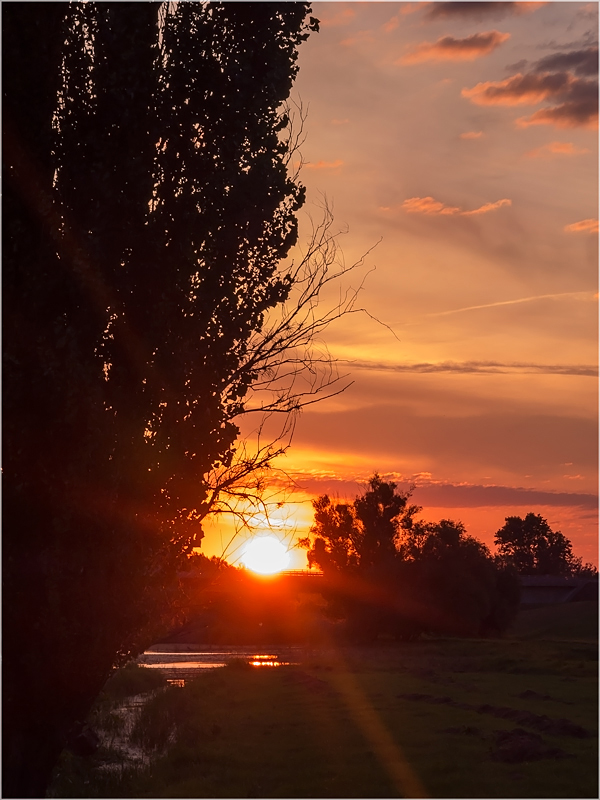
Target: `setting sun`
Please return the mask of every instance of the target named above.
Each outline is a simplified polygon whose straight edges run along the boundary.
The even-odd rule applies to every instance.
[[[263,574],[272,574],[280,571],[286,568],[289,564],[290,556],[287,547],[279,539],[274,536],[263,536],[254,538],[247,543],[244,549],[244,553],[241,560],[244,565],[253,571]]]

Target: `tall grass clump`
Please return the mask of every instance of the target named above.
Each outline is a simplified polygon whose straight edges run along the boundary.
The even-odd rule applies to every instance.
[[[163,750],[173,738],[178,725],[182,724],[189,712],[189,708],[186,694],[181,688],[170,686],[149,699],[142,708],[131,733],[131,742],[138,745],[146,751]]]
[[[116,670],[105,685],[103,692],[106,699],[113,701],[121,701],[128,697],[153,691],[167,685],[167,680],[164,674],[159,670],[147,668],[131,662],[120,669]]]

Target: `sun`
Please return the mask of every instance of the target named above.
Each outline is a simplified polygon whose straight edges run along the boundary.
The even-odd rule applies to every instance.
[[[244,552],[241,560],[244,565],[253,571],[262,574],[273,574],[284,570],[289,564],[290,556],[288,549],[276,536],[260,536],[252,539],[245,545]]]

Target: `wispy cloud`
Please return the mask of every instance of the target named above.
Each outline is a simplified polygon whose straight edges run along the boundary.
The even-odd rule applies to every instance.
[[[599,223],[598,219],[585,219],[565,226],[564,230],[567,232],[572,232],[599,233]]]
[[[598,369],[597,365],[578,365],[522,363],[517,362],[477,361],[454,362],[450,361],[434,363],[430,362],[412,363],[390,363],[361,360],[340,360],[340,362],[354,368],[369,371],[398,373],[421,374],[443,373],[448,374],[510,374],[567,375],[586,377],[598,377]]]
[[[304,169],[323,170],[335,170],[340,168],[344,164],[343,160],[338,159],[330,162],[322,160],[315,163],[308,162],[304,164]]]
[[[580,148],[569,142],[564,142],[554,141],[526,153],[526,156],[530,158],[548,158],[556,156],[571,156],[585,154],[591,152],[586,148]]]
[[[469,140],[478,139],[483,136],[483,131],[469,131],[460,134],[461,139]]]
[[[545,2],[437,2],[422,5],[428,6],[424,16],[426,20],[432,21],[440,19],[467,19],[477,21],[485,19],[499,19],[512,15],[518,15],[530,13],[545,5]]]
[[[499,208],[512,205],[512,201],[505,198],[491,203],[487,203],[480,207],[474,210],[466,211],[462,211],[460,215],[466,216],[486,214]]]
[[[470,61],[489,54],[510,38],[510,34],[494,30],[475,34],[462,39],[458,39],[449,35],[440,38],[435,43],[427,42],[420,43],[411,51],[394,63],[403,64],[414,64],[426,61]]]
[[[464,507],[489,507],[548,506],[577,507],[596,510],[599,498],[593,494],[569,492],[552,492],[526,488],[495,485],[456,484],[446,483],[424,483],[416,487],[413,498],[418,504],[427,507],[457,508]]]
[[[413,3],[403,3],[399,11],[386,22],[382,27],[385,32],[391,32],[399,26],[401,18],[418,10],[422,7],[423,3],[419,2]]]
[[[559,293],[531,296],[504,301],[498,301],[493,303],[483,304],[466,307],[425,315],[427,317],[434,317],[445,316],[477,310],[505,306],[509,306],[543,300],[556,299],[560,298],[563,299],[569,298],[582,301],[597,301],[597,293],[589,292],[568,292],[566,293]]]
[[[414,486],[412,500],[423,507],[426,515],[428,507],[453,508],[501,507],[574,507],[595,511],[598,506],[598,495],[579,492],[557,492],[501,485],[489,485],[466,483],[455,483],[434,480],[430,473],[422,472],[409,475],[394,473],[382,473],[382,479],[395,481],[400,489],[407,490]],[[319,474],[297,471],[292,476],[299,489],[314,495],[328,494],[335,498],[350,500],[363,492],[368,479],[368,475],[345,478],[330,474]]]
[[[432,196],[426,197],[415,197],[405,200],[400,207],[406,213],[449,216],[455,215],[464,216],[469,216],[485,214],[504,206],[512,206],[512,200],[505,198],[491,203],[487,203],[477,209],[471,210],[464,210],[459,207],[449,206],[442,202],[435,200]],[[381,210],[389,210],[385,208]]]

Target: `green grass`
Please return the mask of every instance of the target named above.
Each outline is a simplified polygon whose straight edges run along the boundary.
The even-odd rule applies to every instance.
[[[586,601],[543,606],[524,611],[520,613],[513,627],[513,635],[518,637],[535,638],[598,641],[598,603]]]
[[[55,797],[399,797],[420,793],[433,797],[597,797],[597,729],[598,711],[597,644],[587,635],[545,639],[535,632],[543,615],[529,612],[529,618],[516,621],[520,636],[499,640],[433,639],[401,645],[383,642],[379,646],[307,653],[306,661],[298,667],[248,669],[236,668],[207,671],[183,688],[172,688],[153,697],[141,716],[139,741],[155,756],[150,767],[108,773],[101,765],[103,755],[65,761],[52,789]],[[496,760],[498,733],[520,727],[541,737],[543,747],[564,755],[514,763]],[[483,705],[508,708],[556,720],[563,718],[592,732],[590,738],[548,732],[476,709]],[[409,699],[405,695],[428,695],[428,699]],[[450,702],[430,702],[436,698],[448,698]]]

